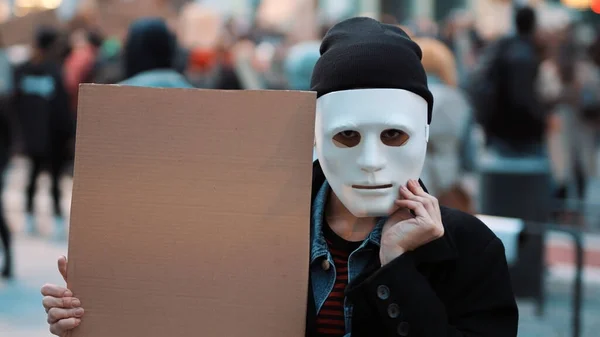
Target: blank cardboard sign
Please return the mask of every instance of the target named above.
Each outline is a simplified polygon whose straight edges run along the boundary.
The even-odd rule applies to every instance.
[[[71,337],[197,337],[258,336],[263,337],[304,336],[306,303],[308,287],[309,224],[315,96],[310,92],[264,91],[226,91],[144,88],[109,85],[84,85],[80,87],[76,154],[69,243],[68,285],[82,302],[86,313],[81,325],[71,333]]]

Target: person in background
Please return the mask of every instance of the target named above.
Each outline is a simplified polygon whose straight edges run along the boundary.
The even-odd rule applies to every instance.
[[[10,230],[4,216],[2,192],[3,191],[4,173],[10,158],[12,135],[11,124],[4,106],[0,108],[0,241],[1,241],[4,253],[4,263],[2,269],[0,269],[0,276],[7,279],[12,277],[12,272],[11,235]]]
[[[290,48],[284,62],[284,71],[290,89],[295,90],[310,90],[310,79],[315,65],[320,56],[319,49],[320,45],[320,41],[308,41],[296,44]]]
[[[458,82],[461,87],[465,87],[465,82],[468,81],[469,70],[475,66],[479,50],[483,47],[484,43],[482,39],[475,28],[474,21],[470,12],[463,9],[457,9],[452,11],[446,20],[444,27],[440,35],[441,39],[453,53],[456,61],[456,65],[458,76]]]
[[[438,198],[440,204],[470,213],[474,211],[472,198],[463,185],[461,179],[464,175],[466,166],[465,161],[473,161],[472,157],[465,158],[470,152],[464,150],[470,148],[469,136],[471,132],[471,109],[466,97],[458,87],[458,79],[456,63],[451,50],[442,42],[435,38],[413,38],[423,51],[422,63],[427,74],[428,85],[435,102],[432,113],[432,122],[429,129],[429,139],[427,147],[427,156],[422,175],[422,180],[426,183],[430,193]]]
[[[435,37],[439,35],[439,31],[440,27],[439,27],[438,23],[426,17],[418,17],[417,19],[411,20],[407,23],[408,26],[415,36],[428,37]]]
[[[3,203],[3,191],[4,173],[10,160],[13,137],[12,123],[9,117],[10,111],[10,96],[12,92],[13,82],[13,71],[5,49],[1,47],[0,52],[0,239],[4,252],[4,264],[0,272],[0,276],[4,278],[12,278],[11,232],[4,216]],[[0,40],[0,47],[2,43]]]
[[[13,67],[9,59],[8,54],[4,46],[0,35],[0,97],[3,101],[8,98],[12,92],[13,88]]]
[[[177,45],[177,41],[175,36],[169,29],[165,21],[159,18],[142,18],[134,22],[130,25],[127,38],[124,47],[124,68],[126,79],[118,84],[132,86],[175,88],[191,88],[193,87],[185,77],[174,68],[174,61]]]
[[[296,44],[290,48],[284,62],[283,68],[287,79],[289,88],[293,90],[298,90],[309,91],[311,78],[314,67],[320,56],[319,47],[320,49],[320,41],[308,41]],[[313,161],[317,159],[316,151],[313,151]]]
[[[68,145],[74,134],[74,124],[73,115],[69,107],[68,95],[65,89],[60,67],[52,57],[54,45],[57,39],[58,33],[54,28],[46,27],[39,27],[36,33],[35,42],[31,59],[16,69],[14,76],[14,99],[15,112],[22,130],[26,155],[31,159],[31,167],[27,191],[27,228],[30,233],[36,233],[33,217],[34,209],[34,197],[36,189],[36,181],[41,172],[46,169],[50,169],[52,185],[51,189],[56,223],[56,238],[63,238],[66,233],[60,202],[61,198],[59,182],[66,161]]]
[[[72,51],[64,62],[64,73],[65,85],[71,99],[71,110],[76,113],[77,109],[78,95],[79,84],[92,81],[93,75],[93,70],[99,50],[104,40],[98,31],[79,29],[72,33],[71,38]]]
[[[100,84],[114,84],[124,80],[121,50],[122,49],[121,42],[116,38],[109,38],[104,41],[99,52],[94,66],[92,82]]]
[[[584,54],[573,33],[573,28],[567,26],[560,32],[563,37],[552,56],[542,64],[539,82],[539,90],[545,101],[552,103],[551,111],[556,118],[559,126],[549,137],[553,158],[554,178],[557,184],[556,198],[566,200],[575,195],[578,200],[582,201],[586,199],[588,180],[596,174],[597,150],[597,140],[600,127],[600,74],[597,66],[594,62],[595,55],[593,45],[588,56]],[[570,186],[576,186],[576,193],[570,193]]]
[[[485,133],[487,149],[499,155],[506,157],[526,157],[533,156],[546,159],[545,141],[547,121],[546,112],[541,103],[537,86],[538,69],[541,62],[536,45],[536,13],[531,7],[523,7],[518,10],[515,19],[517,35],[504,37],[488,48],[480,61],[484,67],[476,72],[474,78],[470,78],[470,98],[474,105],[478,123],[482,126]]]

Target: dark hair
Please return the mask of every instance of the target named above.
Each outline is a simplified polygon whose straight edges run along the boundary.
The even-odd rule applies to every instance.
[[[591,44],[588,49],[588,54],[591,59],[596,65],[600,66],[600,34],[597,34],[594,40]]]
[[[95,29],[92,29],[87,31],[87,41],[93,46],[97,48],[101,47],[104,41],[104,38],[100,31]]]
[[[128,34],[124,47],[124,64],[126,77],[130,77],[142,72],[155,69],[168,68],[172,68],[177,48],[177,39],[173,32],[169,30],[165,21],[161,18],[148,17],[135,20],[130,26]]]
[[[47,26],[40,26],[36,29],[34,46],[42,51],[46,51],[50,50],[58,39],[58,32],[55,28]]]
[[[533,8],[527,6],[523,6],[517,10],[515,18],[515,23],[517,31],[520,35],[526,35],[531,34],[535,30],[536,24],[536,14]]]

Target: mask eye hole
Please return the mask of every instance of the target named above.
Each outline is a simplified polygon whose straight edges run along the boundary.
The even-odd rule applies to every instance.
[[[406,144],[410,137],[407,133],[401,130],[395,129],[387,129],[382,132],[380,136],[382,143],[388,146],[398,147]]]
[[[352,130],[345,130],[338,133],[332,138],[334,145],[340,148],[351,148],[357,146],[361,140],[361,136],[359,132]]]

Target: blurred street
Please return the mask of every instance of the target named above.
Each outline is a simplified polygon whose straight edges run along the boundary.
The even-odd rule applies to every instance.
[[[10,282],[0,283],[0,336],[21,337],[46,337],[51,336],[48,331],[43,308],[41,302],[40,288],[45,282],[64,284],[56,268],[57,256],[68,254],[66,241],[56,241],[50,236],[52,228],[51,205],[49,190],[49,177],[45,175],[40,179],[41,191],[36,198],[36,209],[40,216],[41,228],[39,237],[30,237],[23,232],[23,188],[28,167],[25,159],[17,158],[8,172],[5,195],[7,214],[9,220],[15,231],[15,254],[16,278]],[[531,301],[520,300],[520,337],[571,337],[570,327],[571,313],[571,298],[573,271],[568,254],[569,239],[557,234],[550,234],[548,257],[552,266],[547,273],[547,307],[543,317],[537,317],[535,313],[536,305]],[[588,267],[585,274],[583,324],[583,337],[596,337],[600,322],[596,318],[600,316],[600,260],[598,252],[591,249],[600,247],[600,237],[586,236],[587,253],[592,257],[586,261]],[[66,211],[70,202],[71,179],[63,178],[62,185],[64,191],[63,206]],[[596,181],[594,185],[599,186],[600,181]]]
[[[50,239],[50,232],[52,228],[51,201],[49,190],[49,178],[46,174],[39,179],[40,191],[36,197],[36,210],[39,215],[40,232],[39,237],[29,237],[24,232],[24,188],[28,169],[26,159],[16,159],[7,173],[5,193],[5,206],[7,219],[13,230],[14,236],[14,250],[15,279],[9,282],[0,283],[0,336],[23,337],[33,337],[50,336],[47,326],[44,309],[41,305],[40,287],[45,283],[63,284],[62,278],[58,272],[56,264],[58,256],[67,254],[67,245],[66,240],[60,241]],[[63,205],[68,207],[70,200],[70,179],[63,179],[64,200]]]
[[[49,242],[42,238],[28,238],[20,234],[16,236],[15,253],[16,277],[13,281],[6,283],[0,283],[0,336],[23,337],[34,337],[51,336],[47,327],[44,309],[41,305],[40,287],[47,282],[62,284],[62,279],[56,270],[56,260],[59,255],[66,253],[66,243]]]

